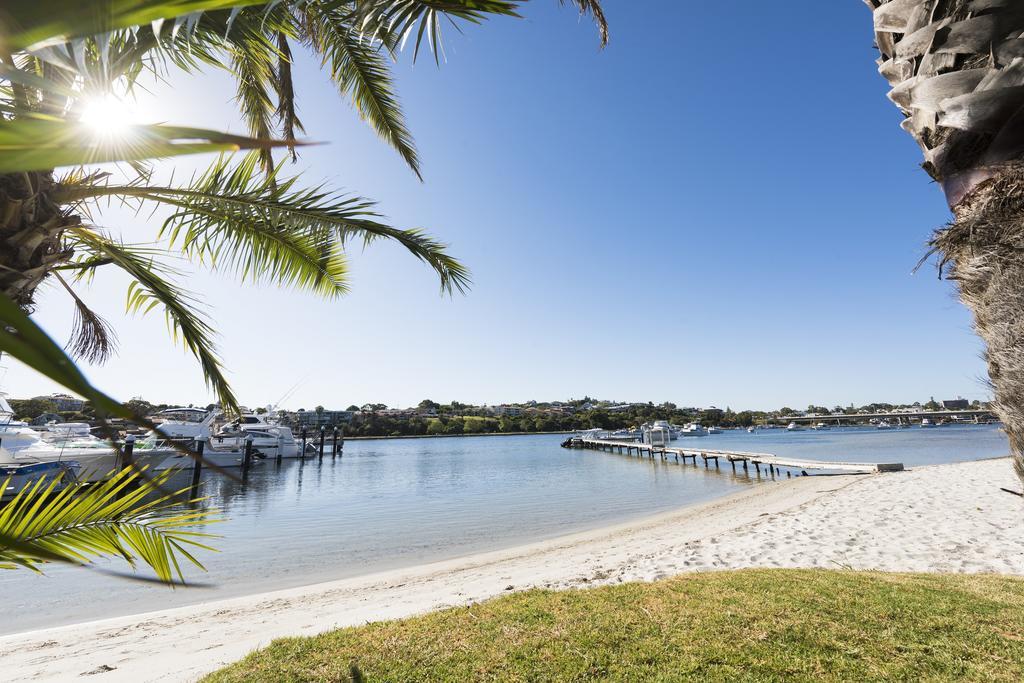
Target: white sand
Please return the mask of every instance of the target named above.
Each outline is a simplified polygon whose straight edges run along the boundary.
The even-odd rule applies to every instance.
[[[921,468],[909,472],[869,476],[811,477],[766,484],[725,499],[633,523],[503,551],[397,571],[158,612],[0,637],[0,674],[4,680],[74,680],[86,674],[89,681],[190,681],[281,636],[314,634],[335,627],[401,617],[451,605],[459,605],[534,586],[560,588],[655,579],[687,571],[748,567],[843,567],[897,571],[986,572],[1024,574],[1024,499],[999,491],[1000,487],[1020,489],[1008,459]]]

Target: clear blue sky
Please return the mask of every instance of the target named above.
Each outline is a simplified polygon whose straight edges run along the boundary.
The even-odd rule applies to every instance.
[[[951,287],[928,268],[912,275],[930,231],[949,218],[940,192],[918,167],[920,156],[875,70],[870,14],[859,0],[751,4],[606,1],[613,42],[600,52],[593,26],[552,0],[532,0],[522,20],[497,20],[448,35],[448,62],[439,69],[427,58],[412,66],[406,53],[398,70],[401,97],[424,162],[424,184],[361,122],[308,58],[296,70],[301,114],[312,139],[331,143],[305,150],[294,172],[379,200],[382,210],[399,226],[422,226],[444,239],[473,270],[475,284],[468,297],[441,298],[432,273],[397,247],[380,244],[354,255],[353,293],[329,303],[304,294],[233,285],[226,277],[196,275],[187,282],[200,292],[221,335],[219,346],[241,400],[253,406],[274,402],[299,382],[288,407],[343,407],[373,400],[400,407],[427,398],[478,403],[590,396],[736,408],[987,396],[980,346]],[[102,276],[84,296],[118,325],[120,356],[88,373],[102,387],[120,397],[204,404],[209,398],[194,360],[166,339],[162,316],[136,321],[123,318],[123,280]],[[223,75],[175,77],[139,105],[158,120],[242,129],[230,103],[232,86]],[[44,292],[37,319],[63,342],[72,310],[60,290]],[[8,360],[5,390],[22,397],[55,388]],[[111,209],[101,222],[144,240],[147,219]]]

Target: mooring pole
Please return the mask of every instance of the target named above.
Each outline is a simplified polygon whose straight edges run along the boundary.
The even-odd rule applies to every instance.
[[[338,428],[336,425],[333,427],[332,440],[332,459],[336,458],[338,454]]]
[[[196,455],[194,461],[191,486],[193,490],[193,496],[195,494],[200,482],[203,460],[202,460],[205,444],[205,437],[199,437],[196,442]]]
[[[135,435],[128,435],[126,438],[121,451],[121,455],[119,459],[118,468],[119,472],[132,466],[132,457],[135,440]]]
[[[244,454],[242,464],[242,476],[244,482],[247,479],[248,473],[251,463],[253,439],[251,435],[245,438]]]
[[[325,426],[322,425],[320,428],[319,443],[319,450],[318,461],[322,463],[324,453],[325,439]]]
[[[301,444],[302,448],[301,457],[304,460],[306,454],[307,436],[306,428],[304,426],[301,431]]]

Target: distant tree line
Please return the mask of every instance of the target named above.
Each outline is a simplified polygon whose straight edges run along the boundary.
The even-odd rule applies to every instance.
[[[481,414],[453,414],[450,406],[442,406],[437,417],[399,417],[370,413],[358,413],[345,427],[345,434],[351,436],[391,436],[569,431],[597,428],[612,430],[633,427],[655,420],[666,420],[678,424],[697,422],[708,426],[743,427],[767,420],[768,413],[751,411],[734,412],[730,410],[712,409],[690,412],[678,409],[673,404],[631,406],[627,411],[611,412],[601,408],[570,413],[528,409],[518,416],[506,415],[498,417]],[[475,409],[473,413],[484,413],[484,409]]]

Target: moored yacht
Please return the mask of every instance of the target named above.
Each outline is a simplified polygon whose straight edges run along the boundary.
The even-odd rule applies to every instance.
[[[928,418],[922,418],[920,425],[923,428],[932,428],[936,426],[934,422],[933,422]]]
[[[681,436],[688,437],[702,437],[708,435],[708,430],[699,424],[697,423],[690,423],[681,428]]]
[[[223,426],[212,438],[219,446],[223,444],[235,447],[244,447],[244,439],[253,438],[253,448],[268,458],[294,458],[300,456],[300,449],[290,428],[282,425],[270,423],[260,414],[246,413]],[[325,441],[325,450],[329,450],[332,445],[332,439],[328,437]]]
[[[719,434],[723,433],[723,431],[720,427],[716,426],[709,426],[707,429],[707,433],[710,434]]]
[[[885,420],[880,420],[876,425],[876,429],[881,430],[887,430],[892,429],[892,425]]]
[[[819,422],[811,428],[817,431],[829,430],[832,428],[828,424],[823,422]]]
[[[802,431],[805,429],[794,421],[789,423],[786,429],[791,432]]]

